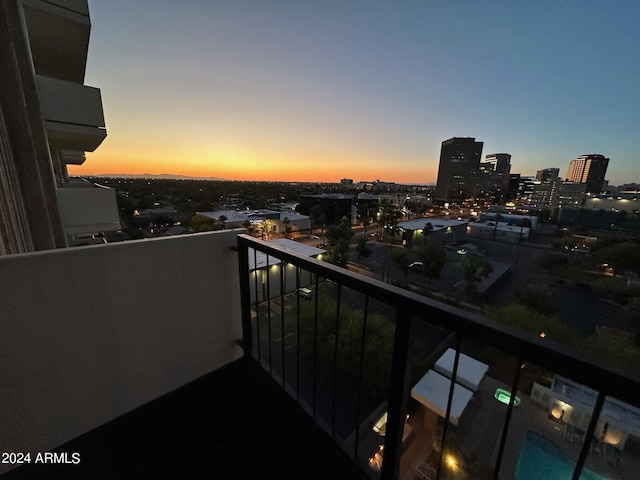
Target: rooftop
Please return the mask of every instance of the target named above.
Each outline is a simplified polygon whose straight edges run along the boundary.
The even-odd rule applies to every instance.
[[[398,226],[406,230],[422,230],[428,222],[433,226],[433,231],[438,231],[449,227],[453,227],[470,223],[466,220],[453,220],[438,218],[426,217],[407,221],[399,222]]]

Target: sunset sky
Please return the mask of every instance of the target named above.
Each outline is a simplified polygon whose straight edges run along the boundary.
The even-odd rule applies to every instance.
[[[101,88],[108,137],[81,167],[70,167],[70,174],[166,173],[234,179],[337,182],[342,178],[418,183],[435,182],[441,141],[454,136],[473,137],[484,142],[483,155],[504,152],[512,154],[512,172],[531,176],[538,169],[557,166],[565,176],[569,161],[584,153],[601,153],[610,158],[607,178],[613,185],[640,180],[640,44],[637,26],[640,2],[565,1],[503,2],[404,0],[181,0],[89,0],[92,28],[85,84]]]

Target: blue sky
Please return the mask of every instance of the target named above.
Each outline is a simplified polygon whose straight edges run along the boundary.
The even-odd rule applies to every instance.
[[[553,2],[392,1],[218,0],[151,1],[89,0],[92,28],[86,83],[101,88],[109,137],[76,173],[171,173],[240,179],[337,181],[341,178],[411,182],[435,182],[441,141],[454,136],[468,136],[484,142],[483,155],[499,152],[512,153],[512,171],[530,175],[545,167],[559,167],[563,176],[570,160],[584,153],[601,153],[611,158],[607,177],[613,185],[640,180],[640,134],[637,122],[640,105],[640,45],[636,22],[640,17],[640,2],[557,1]]]

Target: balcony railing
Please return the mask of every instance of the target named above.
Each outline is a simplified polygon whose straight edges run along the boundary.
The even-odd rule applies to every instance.
[[[468,312],[241,234],[238,238],[244,353],[255,358],[371,478],[393,479],[398,478],[549,478],[550,472],[573,478],[620,478],[640,467],[637,451],[640,446],[640,380],[615,368],[600,364],[575,351]]]

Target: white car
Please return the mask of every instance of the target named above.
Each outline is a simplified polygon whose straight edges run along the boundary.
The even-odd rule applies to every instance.
[[[304,298],[308,299],[312,298],[313,294],[313,292],[311,289],[304,287],[298,289],[298,294]]]

